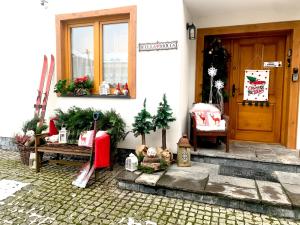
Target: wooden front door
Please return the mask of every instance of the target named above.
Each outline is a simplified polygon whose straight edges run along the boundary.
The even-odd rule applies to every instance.
[[[285,58],[286,36],[277,35],[278,36],[244,37],[231,39],[229,42],[228,38],[225,42],[230,45],[231,61],[229,72],[229,112],[231,123],[231,131],[230,135],[231,139],[263,142],[280,143],[282,114],[283,87],[284,79]],[[257,104],[259,106],[243,104],[244,84],[245,69],[252,69],[257,70],[266,69],[270,69],[269,88],[269,106]],[[277,68],[264,68],[263,62],[280,61],[284,64]]]

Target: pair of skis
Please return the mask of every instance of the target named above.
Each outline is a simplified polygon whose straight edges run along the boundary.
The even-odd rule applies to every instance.
[[[34,105],[35,111],[34,116],[39,117],[40,121],[38,126],[42,126],[43,122],[44,122],[47,104],[51,82],[53,76],[55,63],[53,54],[52,56],[51,54],[51,60],[50,64],[49,71],[47,70],[48,68],[48,60],[46,55],[44,55],[43,67],[42,70],[40,83],[38,91],[38,95],[36,100],[36,104]],[[94,160],[95,142],[96,132],[96,123],[99,118],[100,114],[101,113],[95,112],[93,116],[94,120],[94,127],[93,144],[90,157],[90,160],[83,165],[79,172],[79,173],[76,178],[72,183],[74,185],[83,188],[85,188],[92,175],[95,171]],[[45,81],[47,78],[46,85],[45,87]],[[42,102],[42,98],[43,96],[43,101]],[[45,88],[45,92],[43,92],[44,90]]]
[[[51,57],[50,66],[48,72],[48,59],[46,55],[44,55],[43,65],[42,70],[40,82],[36,103],[34,106],[35,110],[34,116],[39,118],[40,119],[39,126],[42,126],[43,122],[44,122],[47,104],[49,93],[50,88],[55,66],[54,56],[52,54]],[[46,84],[45,86],[45,80],[47,79]],[[44,93],[44,98],[43,96]]]

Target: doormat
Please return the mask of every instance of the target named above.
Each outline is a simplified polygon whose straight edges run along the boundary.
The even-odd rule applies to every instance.
[[[5,204],[2,201],[11,196],[14,196],[14,193],[20,190],[24,187],[28,185],[28,183],[24,183],[12,180],[8,180],[4,179],[2,180],[0,180],[0,204]]]

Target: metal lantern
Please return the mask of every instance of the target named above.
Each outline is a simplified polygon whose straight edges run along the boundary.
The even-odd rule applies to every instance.
[[[183,137],[180,138],[178,143],[177,144],[178,147],[177,152],[177,165],[180,167],[190,167],[191,165],[191,146],[189,143],[189,141],[186,134],[184,134]]]
[[[196,39],[196,28],[194,24],[193,23],[191,24],[187,23],[186,26],[187,31],[188,29],[188,36],[189,40],[193,40]]]
[[[63,144],[67,143],[68,137],[68,132],[65,127],[62,127],[60,131],[59,132],[59,138],[58,136],[59,143],[63,143]]]
[[[109,95],[110,93],[110,88],[109,83],[108,83],[105,81],[104,80],[100,86],[99,91],[101,92],[98,94],[103,95]]]
[[[136,170],[137,170],[138,163],[138,159],[135,155],[131,153],[129,156],[129,157],[126,158],[125,163],[125,169],[132,172]]]

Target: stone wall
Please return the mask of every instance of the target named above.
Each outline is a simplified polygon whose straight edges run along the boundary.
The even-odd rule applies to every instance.
[[[17,150],[17,147],[15,143],[13,142],[13,138],[9,137],[0,137],[0,149],[7,150]]]

